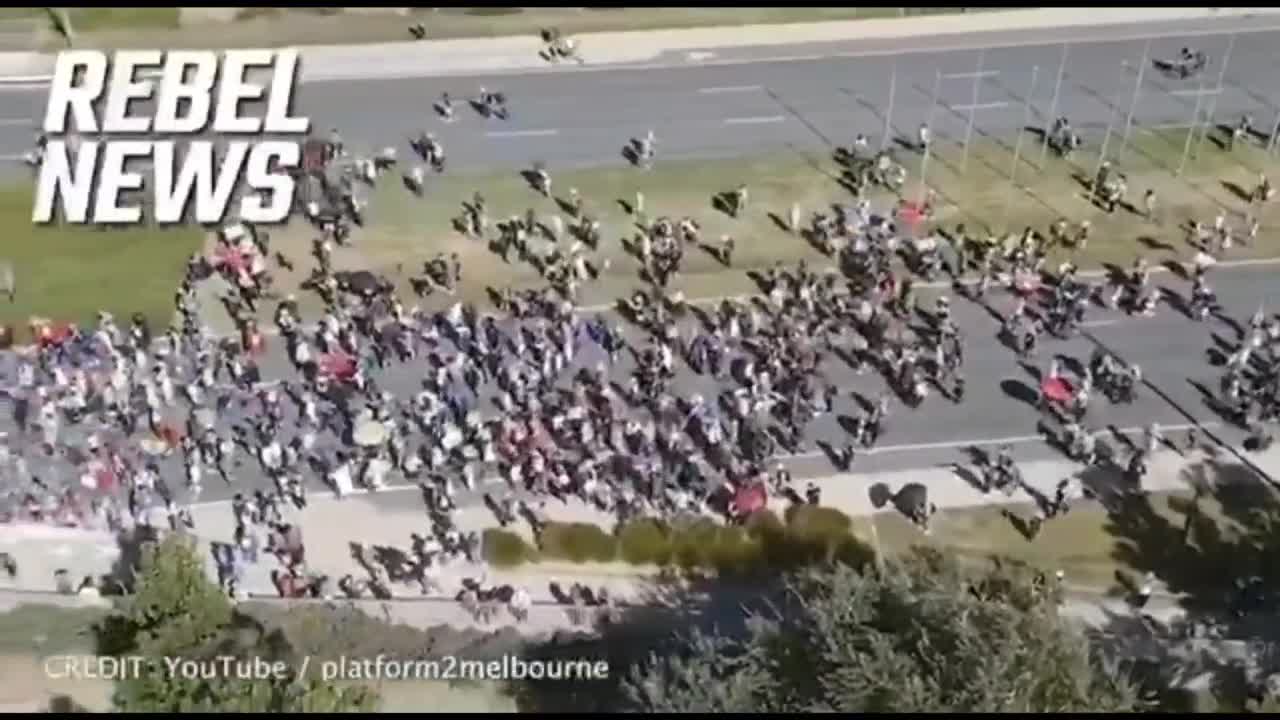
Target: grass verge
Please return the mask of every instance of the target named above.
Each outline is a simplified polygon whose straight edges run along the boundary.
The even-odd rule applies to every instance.
[[[1241,482],[1232,480],[1233,466],[1220,466],[1211,472],[1218,478],[1217,489],[1197,496],[1190,491],[1134,495],[1107,509],[1096,503],[1081,503],[1064,516],[1047,521],[1037,535],[1026,534],[1031,507],[987,507],[939,512],[928,537],[894,513],[854,519],[854,533],[859,539],[894,554],[922,544],[935,546],[978,561],[996,554],[1015,558],[1047,571],[1063,570],[1069,584],[1119,595],[1133,592],[1150,571],[1170,593],[1181,596],[1188,607],[1219,608],[1228,597],[1229,583],[1236,578],[1260,576],[1272,587],[1279,579],[1271,570],[1277,545],[1273,529],[1280,512],[1276,492],[1258,482],[1253,474]]]
[[[528,264],[504,262],[480,243],[460,236],[451,221],[478,188],[484,193],[494,221],[534,211],[546,225],[557,215],[568,221],[563,205],[572,187],[581,191],[587,212],[602,222],[604,240],[595,260],[610,263],[603,281],[583,289],[582,304],[605,304],[638,284],[639,264],[624,251],[620,238],[633,236],[635,217],[626,210],[642,196],[646,216],[695,217],[709,242],[730,234],[738,243],[732,270],[706,252],[691,249],[673,286],[692,298],[755,292],[756,286],[743,271],[805,258],[811,265],[831,265],[831,261],[783,226],[793,202],[806,214],[835,202],[849,203],[854,196],[840,182],[840,170],[833,160],[814,153],[784,150],[750,158],[661,162],[649,172],[625,167],[556,171],[553,167],[553,199],[534,194],[519,173],[450,175],[432,184],[426,198],[413,197],[394,182],[382,183],[371,200],[371,222],[357,248],[338,259],[343,265],[415,273],[421,261],[439,252],[457,252],[464,263],[464,299],[484,300],[484,285],[535,285],[542,281]],[[927,168],[926,181],[942,195],[936,221],[947,229],[961,223],[974,230],[1003,234],[1031,226],[1042,230],[1059,217],[1093,222],[1095,240],[1073,259],[1080,265],[1129,264],[1139,252],[1156,261],[1190,258],[1183,225],[1190,219],[1207,221],[1224,209],[1240,214],[1249,209],[1238,193],[1255,183],[1258,171],[1275,171],[1277,162],[1256,146],[1241,147],[1229,155],[1210,144],[1177,175],[1185,131],[1136,131],[1121,153],[1113,144],[1116,165],[1130,176],[1129,200],[1138,205],[1148,187],[1156,191],[1160,205],[1154,220],[1124,209],[1110,215],[1090,204],[1082,180],[1093,175],[1098,155],[1083,152],[1068,161],[1049,156],[1042,165],[1035,136],[1026,136],[1015,186],[1009,183],[1014,143],[1004,137],[975,140],[964,168],[960,145],[945,139],[938,141]],[[1275,255],[1280,233],[1268,216],[1273,210],[1254,208],[1264,222],[1258,244],[1233,250],[1233,258]],[[741,183],[749,184],[752,205],[736,220],[713,208],[712,197]],[[904,151],[899,156],[912,175],[904,192],[909,199],[918,197],[920,157]],[[302,230],[282,234],[294,254],[304,255],[310,235]],[[882,191],[872,195],[879,208],[898,200]]]
[[[1062,569],[1069,586],[1117,595],[1132,593],[1148,572],[1189,608],[1222,609],[1233,579],[1260,576],[1269,587],[1280,587],[1280,575],[1274,571],[1274,559],[1280,548],[1280,493],[1258,481],[1253,471],[1233,462],[1211,459],[1186,466],[1181,475],[1186,491],[1120,495],[1106,503],[1080,501],[1066,514],[1046,521],[1038,533],[1029,532],[1032,507],[1015,505],[944,509],[933,518],[928,536],[900,515],[892,512],[852,518],[833,508],[793,505],[782,520],[769,511],[755,514],[743,527],[726,527],[705,519],[669,524],[646,519],[629,523],[610,535],[577,548],[543,547],[539,557],[527,552],[528,562],[565,560],[590,566],[618,557],[632,568],[670,568],[746,579],[763,570],[774,571],[834,558],[860,564],[878,553],[889,557],[923,545],[945,550],[976,563],[997,556],[1009,557],[1050,573]]]
[[[1222,209],[1241,212],[1248,206],[1238,195],[1262,172],[1275,173],[1277,161],[1251,145],[1229,154],[1208,143],[1176,178],[1186,131],[1135,131],[1117,162],[1129,175],[1132,201],[1150,187],[1161,197],[1157,223],[1122,209],[1111,216],[1091,206],[1077,177],[1092,175],[1098,156],[1084,152],[1068,162],[1050,156],[1042,166],[1034,136],[1025,137],[1017,188],[1008,183],[1014,145],[1007,137],[975,140],[963,171],[960,146],[940,138],[930,160],[926,181],[942,194],[938,223],[1002,232],[1033,226],[1042,229],[1058,217],[1093,220],[1096,240],[1076,260],[1079,265],[1128,264],[1140,252],[1155,262],[1190,257],[1180,225],[1190,218],[1207,220]],[[563,201],[571,187],[581,190],[586,211],[601,221],[605,238],[594,260],[610,262],[602,280],[583,289],[580,300],[585,305],[607,304],[639,285],[639,263],[626,253],[619,238],[633,236],[635,217],[625,210],[642,196],[647,217],[695,217],[709,242],[728,234],[738,241],[733,268],[726,268],[708,253],[692,248],[673,286],[692,298],[750,293],[757,287],[744,271],[802,259],[817,267],[831,261],[780,224],[794,202],[807,212],[854,197],[841,183],[834,160],[810,152],[782,151],[749,158],[660,162],[651,172],[622,167],[554,171],[554,196]],[[15,263],[19,289],[16,303],[0,305],[0,321],[22,326],[31,315],[84,321],[103,306],[119,315],[139,310],[167,324],[172,292],[182,272],[184,258],[201,244],[201,234],[196,229],[104,231],[78,227],[33,228],[29,221],[31,189],[0,189],[0,219],[10,231],[0,243],[0,257]],[[338,250],[339,267],[377,269],[406,282],[424,260],[440,252],[458,252],[464,267],[463,300],[485,301],[485,286],[531,286],[543,282],[529,264],[505,263],[481,243],[460,236],[451,222],[476,189],[482,189],[495,220],[524,214],[531,207],[545,223],[566,213],[557,200],[537,196],[516,171],[497,174],[450,174],[432,184],[425,199],[408,194],[392,177],[379,185],[371,200],[370,224],[353,250]],[[711,198],[745,180],[750,186],[751,206],[734,220],[711,206]],[[1233,251],[1233,257],[1275,256],[1280,238],[1269,208],[1256,210],[1264,223],[1259,243]],[[299,225],[275,233],[275,243],[305,269],[311,230]],[[920,158],[905,152],[900,157],[911,172],[906,194],[915,198]],[[303,278],[281,273],[277,287],[294,287]],[[897,199],[879,192],[878,207]]]
[[[26,338],[28,318],[36,315],[59,321],[91,321],[98,310],[105,309],[122,318],[139,311],[166,327],[171,318],[173,295],[189,255],[200,248],[202,233],[198,228],[132,228],[121,230],[106,230],[85,226],[58,225],[38,226],[31,223],[32,187],[0,187],[0,226],[6,229],[0,244],[0,258],[13,264],[17,290],[14,303],[0,297],[0,323],[14,326],[20,339]]]

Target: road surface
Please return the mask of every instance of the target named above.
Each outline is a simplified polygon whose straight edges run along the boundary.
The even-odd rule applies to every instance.
[[[1277,85],[1273,50],[1280,35],[1276,17],[1162,23],[1150,27],[1076,28],[1067,31],[999,32],[929,38],[900,38],[801,46],[718,50],[708,63],[557,71],[492,77],[322,81],[301,85],[295,104],[321,134],[336,126],[352,148],[381,148],[428,127],[447,147],[453,169],[478,171],[515,168],[541,160],[553,168],[618,164],[627,139],[655,130],[661,158],[731,157],[791,146],[815,148],[848,143],[859,131],[875,139],[883,134],[894,66],[896,70],[892,123],[898,134],[911,135],[927,119],[937,75],[939,110],[933,118],[936,137],[962,137],[972,106],[978,131],[1004,134],[1023,125],[1024,98],[1030,98],[1035,124],[1044,124],[1050,113],[1060,68],[1065,67],[1054,114],[1066,115],[1087,132],[1100,132],[1111,119],[1125,120],[1144,51],[1143,34],[1153,35],[1149,58],[1169,58],[1185,45],[1203,49],[1213,60],[1201,80],[1176,81],[1154,71],[1148,61],[1134,118],[1136,127],[1188,124],[1194,112],[1199,81],[1212,91],[1231,36],[1201,34],[1249,29],[1235,36],[1222,91],[1216,102],[1216,118],[1234,120],[1240,113],[1251,112],[1261,127],[1269,128],[1276,111],[1272,101]],[[0,158],[16,159],[29,147],[47,100],[46,89],[0,88]],[[482,87],[507,93],[511,110],[510,120],[485,120],[459,102],[456,121],[448,125],[437,118],[431,106],[446,90],[461,101]],[[1077,40],[1063,64],[1063,39]],[[1033,67],[1038,81],[1030,94]],[[799,59],[752,61],[758,57]]]
[[[1053,451],[1038,441],[1035,425],[1038,413],[1032,404],[1038,380],[997,338],[999,323],[990,311],[967,301],[956,301],[953,313],[967,339],[966,364],[967,398],[959,405],[934,395],[917,411],[895,404],[876,452],[858,457],[856,473],[930,466],[960,460],[964,446],[1013,443],[1020,458],[1047,458]],[[1091,410],[1091,422],[1096,428],[1116,427],[1134,434],[1149,422],[1185,427],[1189,423],[1221,424],[1193,383],[1216,388],[1216,370],[1208,363],[1209,348],[1236,340],[1231,325],[1215,320],[1198,325],[1166,306],[1153,318],[1139,318],[1095,308],[1087,321],[1086,334],[1067,341],[1047,340],[1037,361],[1042,372],[1054,353],[1085,363],[1097,340],[1144,369],[1144,376],[1164,394],[1144,391],[1133,405],[1111,406],[1100,398]],[[828,380],[843,391],[834,412],[810,423],[809,445],[788,460],[797,475],[828,475],[833,469],[824,452],[812,443],[823,441],[839,447],[848,441],[840,416],[855,417],[859,414],[853,392],[872,399],[885,391],[884,381],[873,372],[859,375],[841,360],[829,356],[821,368]],[[1227,314],[1243,323],[1266,298],[1275,273],[1269,265],[1224,269],[1216,286]],[[375,376],[382,388],[405,399],[420,389],[421,364],[395,364]],[[681,367],[674,391],[685,398],[698,392],[710,400],[717,395],[717,382]],[[262,367],[266,378],[292,378],[278,340],[271,345]],[[242,466],[235,473],[239,490],[265,481],[252,459],[241,455]],[[67,477],[71,471],[64,461],[49,459],[32,449],[29,462],[38,475],[52,462],[57,477]],[[215,476],[206,476],[204,500],[224,499],[232,491]],[[1156,283],[1184,293],[1186,283],[1168,272],[1153,276]],[[175,490],[183,478],[180,458],[163,459]],[[990,301],[998,313],[1009,313],[1014,300],[1000,293]],[[12,358],[0,364],[0,386],[13,384]],[[591,350],[580,353],[578,363],[594,365],[604,358]],[[16,431],[11,411],[0,414],[0,430]],[[625,355],[613,377],[623,381],[633,362]],[[235,405],[220,416],[226,422],[237,422],[242,414]],[[481,391],[483,409],[493,414],[491,388]],[[1238,432],[1222,430],[1225,440],[1238,441]],[[921,302],[927,305],[937,291],[925,290]],[[180,400],[173,417],[185,417]],[[69,428],[63,432],[82,434],[86,428]]]
[[[750,153],[790,143],[845,141],[859,129],[874,135],[884,125],[875,108],[886,106],[891,68],[897,62],[894,125],[909,131],[927,115],[932,84],[939,70],[965,76],[942,79],[939,98],[955,111],[937,113],[939,133],[957,135],[964,103],[973,104],[974,72],[981,63],[977,100],[982,129],[1015,128],[1021,121],[1020,92],[1029,83],[1032,66],[1040,67],[1035,103],[1046,113],[1063,53],[1052,33],[988,34],[946,37],[948,48],[1002,42],[1016,46],[929,52],[927,39],[876,40],[867,52],[880,53],[901,49],[903,54],[673,68],[553,72],[503,78],[379,80],[305,83],[297,103],[323,129],[330,124],[341,128],[349,144],[377,144],[406,135],[415,117],[437,130],[457,167],[513,169],[537,158],[552,164],[614,164],[626,138],[655,128],[663,157]],[[896,411],[878,452],[859,459],[859,470],[897,469],[952,461],[961,447],[976,442],[1012,442],[1028,457],[1049,452],[1035,441],[1034,410],[1023,398],[1037,383],[994,338],[997,323],[984,309],[961,302],[956,316],[969,338],[967,373],[969,398],[959,407],[935,397],[920,412]],[[1152,319],[1135,319],[1096,311],[1089,329],[1098,339],[1140,365],[1173,402],[1149,395],[1130,407],[1099,407],[1097,423],[1130,429],[1154,420],[1167,425],[1214,420],[1187,379],[1213,380],[1204,358],[1211,330],[1168,312]],[[1072,45],[1058,106],[1078,123],[1106,124],[1115,91],[1135,85],[1118,68],[1127,58],[1135,70],[1144,48],[1131,29],[1091,29],[1098,42]],[[1230,69],[1218,106],[1222,117],[1245,110],[1270,119],[1263,88],[1274,88],[1273,49],[1280,30],[1238,34],[1232,47]],[[430,102],[446,89],[461,97],[480,85],[507,92],[514,115],[510,121],[486,121],[460,107],[457,122],[447,126],[430,117]],[[25,149],[31,130],[23,123],[43,112],[45,92],[10,88],[0,93],[8,119],[0,119],[0,154]],[[1195,100],[1179,93],[1189,87],[1145,71],[1139,123],[1174,122],[1188,114]],[[1269,268],[1239,269],[1217,288],[1231,315],[1243,319],[1267,299]],[[1170,37],[1151,42],[1151,57],[1169,57],[1184,44],[1202,48],[1218,63],[1229,41],[1228,36]],[[873,397],[881,391],[881,379],[857,375],[836,360],[823,367],[834,384]],[[843,443],[838,415],[854,415],[852,398],[845,397],[834,415],[814,422],[813,439]],[[1148,28],[1154,34],[1203,32],[1243,27],[1240,19]],[[799,474],[822,474],[830,468],[822,452],[811,445],[791,461]],[[419,370],[400,368],[391,371],[382,385],[396,394],[415,392]],[[710,381],[684,374],[677,387],[684,393],[714,394]],[[1083,359],[1092,347],[1086,338],[1046,347]],[[207,484],[207,499],[224,498],[228,490],[215,480]],[[267,365],[267,375],[279,374],[286,365],[278,353]],[[240,476],[251,485],[261,477],[247,465]],[[1263,17],[1247,24],[1256,28],[1272,21]],[[1161,275],[1159,282],[1175,282],[1174,275]],[[733,50],[749,60],[750,48]]]

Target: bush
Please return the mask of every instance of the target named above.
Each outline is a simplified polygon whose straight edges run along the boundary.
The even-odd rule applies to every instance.
[[[617,535],[620,555],[626,562],[634,564],[649,564],[666,565],[672,560],[672,545],[668,530],[661,522],[651,519],[641,519],[623,525]]]
[[[873,558],[871,552],[851,533],[852,521],[848,515],[833,508],[799,505],[787,509],[785,522],[772,511],[764,510],[751,514],[741,526],[723,526],[709,518],[695,517],[673,521],[670,525],[655,519],[639,519],[620,526],[615,537],[594,524],[549,522],[538,538],[542,556],[579,563],[612,561],[619,558],[634,565],[675,566],[684,570],[711,570],[725,575],[746,576],[765,570],[788,570],[816,563],[841,562],[858,568]],[[504,558],[521,557],[511,565],[530,560],[536,551],[525,544],[520,552],[510,539],[497,540],[504,546],[494,551]],[[490,538],[486,532],[486,558]]]
[[[792,529],[810,535],[819,535],[825,537],[845,535],[851,532],[852,520],[848,515],[837,509],[804,504],[797,504],[788,508],[786,512],[787,525]]]
[[[671,538],[674,563],[687,570],[711,566],[721,526],[708,518],[697,518],[673,527]]]
[[[758,561],[773,570],[788,570],[810,564],[830,562],[836,560],[857,566],[865,560],[867,553],[851,532],[852,520],[848,515],[836,509],[807,505],[792,505],[785,513],[786,525],[771,513],[748,519],[748,532],[761,543]]]
[[[775,540],[781,537],[785,532],[786,528],[781,519],[772,510],[762,509],[751,514],[745,519],[744,526],[747,532],[754,540]]]
[[[732,576],[747,576],[760,569],[764,557],[763,553],[764,543],[752,537],[746,528],[735,526],[718,528],[717,537],[712,548],[711,559],[714,569],[719,573]]]
[[[609,562],[615,559],[617,554],[617,540],[598,526],[588,523],[567,523],[549,522],[543,529],[539,537],[540,548],[547,556],[582,563],[590,561],[601,562]]]
[[[498,567],[513,567],[536,559],[536,550],[527,543],[520,535],[506,530],[495,528],[489,528],[484,531],[482,537],[482,554],[486,562]]]

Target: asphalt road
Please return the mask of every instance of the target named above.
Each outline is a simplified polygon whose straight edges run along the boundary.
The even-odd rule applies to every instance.
[[[531,74],[515,79],[433,79],[306,84],[298,103],[321,126],[341,127],[349,143],[379,145],[392,137],[405,137],[415,116],[437,129],[456,167],[514,167],[536,159],[552,165],[614,163],[625,139],[655,128],[663,156],[736,155],[788,144],[846,141],[859,129],[873,135],[884,124],[874,107],[886,105],[893,57],[877,56],[661,69]],[[994,341],[996,322],[982,309],[961,302],[956,313],[970,340],[967,367],[969,398],[959,407],[935,397],[920,411],[896,410],[878,451],[858,460],[862,472],[955,461],[961,447],[977,442],[1013,442],[1026,458],[1050,452],[1035,440],[1035,411],[1023,398],[1037,381]],[[1154,319],[1132,319],[1096,311],[1090,332],[1139,365],[1173,402],[1148,395],[1129,407],[1097,407],[1093,423],[1133,429],[1153,420],[1168,425],[1213,419],[1187,378],[1212,379],[1204,358],[1210,330],[1166,311]],[[970,73],[983,66],[978,99],[980,128],[1014,128],[1022,122],[1019,89],[1029,84],[1032,66],[1039,66],[1035,104],[1047,111],[1062,50],[1054,44],[939,52],[920,51],[918,39],[896,41],[909,52],[898,57],[894,125],[909,131],[925,118],[936,72]],[[1077,122],[1105,123],[1110,112],[1106,102],[1122,88],[1131,93],[1135,79],[1118,69],[1123,58],[1137,66],[1143,42],[1110,40],[1072,46],[1059,104]],[[1227,85],[1217,104],[1222,117],[1247,109],[1264,119],[1272,116],[1257,88],[1270,87],[1276,31],[1240,34],[1233,45]],[[457,122],[445,126],[430,117],[430,103],[444,89],[461,97],[480,85],[507,92],[514,115],[509,121],[485,121],[460,108]],[[1195,99],[1174,93],[1188,88],[1145,71],[1138,123],[1174,122],[1188,116]],[[43,111],[43,92],[0,91],[7,120],[0,121],[0,153],[21,152],[31,134],[20,121]],[[1217,289],[1233,316],[1246,318],[1265,298],[1272,275],[1267,269],[1237,270]],[[1218,62],[1228,42],[1226,36],[1190,40],[1168,37],[1151,42],[1151,57],[1169,57],[1187,43],[1204,49]],[[869,375],[858,376],[834,359],[824,369],[836,384],[874,398],[883,382]],[[939,98],[953,108],[973,101],[974,78],[970,75],[942,80]],[[381,384],[396,395],[416,391],[418,370],[396,369]],[[792,461],[798,473],[828,472],[822,452],[810,446]],[[812,425],[814,439],[843,442],[837,417],[823,417]],[[715,395],[709,381],[685,374],[677,387],[685,394]],[[1090,341],[1081,338],[1045,347],[1083,359],[1089,354]],[[938,112],[937,127],[943,135],[964,131],[958,113]],[[207,500],[228,494],[216,478],[206,482]],[[237,476],[250,485],[262,478],[248,463]],[[269,363],[267,375],[284,370],[279,356]],[[834,414],[853,414],[851,397]],[[175,480],[181,476],[176,460],[171,460]]]
[[[911,135],[928,118],[936,77],[940,107],[933,117],[935,137],[963,137],[971,105],[979,132],[1006,133],[1024,124],[1023,98],[1030,98],[1036,125],[1048,117],[1063,56],[1061,41],[1085,34],[1085,28],[1069,32],[997,33],[869,41],[767,49],[768,56],[810,59],[750,61],[766,49],[742,48],[717,52],[712,64],[534,73],[517,76],[316,82],[301,85],[295,106],[322,132],[337,126],[351,147],[377,148],[403,140],[423,126],[435,132],[449,152],[452,168],[468,170],[507,169],[540,160],[553,168],[621,163],[621,146],[652,128],[658,137],[660,158],[729,157],[792,146],[811,148],[849,142],[858,131],[875,138],[882,134],[896,64],[892,123],[898,134]],[[1057,107],[1085,131],[1100,132],[1113,117],[1124,124],[1144,49],[1140,27],[1086,29],[1088,39],[1070,46]],[[1236,34],[1222,91],[1216,101],[1216,118],[1230,120],[1247,111],[1265,128],[1274,117],[1276,30]],[[1275,18],[1164,24],[1145,29],[1160,37],[1151,42],[1150,58],[1171,58],[1184,44],[1202,49],[1212,58],[1202,83],[1215,88],[1230,36],[1187,36],[1196,33],[1268,26]],[[1196,105],[1197,80],[1178,81],[1161,75],[1148,61],[1134,117],[1136,127],[1189,124]],[[0,158],[16,158],[28,148],[47,99],[43,90],[13,88],[0,91]],[[509,95],[510,120],[485,119],[459,103],[456,122],[445,124],[436,116],[431,106],[445,90],[460,99],[474,95],[481,86]],[[1033,68],[1038,82],[1030,94]]]
[[[967,338],[966,368],[967,398],[959,405],[934,395],[918,410],[895,404],[876,452],[859,457],[854,471],[865,472],[947,464],[962,460],[964,446],[1013,443],[1019,458],[1050,457],[1054,452],[1037,439],[1037,412],[1033,405],[1037,378],[997,341],[998,322],[987,309],[959,300],[953,313]],[[1233,343],[1235,331],[1220,320],[1198,325],[1166,306],[1153,318],[1133,318],[1097,308],[1088,319],[1088,334],[1144,369],[1144,374],[1165,396],[1146,391],[1131,405],[1112,406],[1098,398],[1089,414],[1095,429],[1118,428],[1135,437],[1149,421],[1177,427],[1191,422],[1220,423],[1191,381],[1215,387],[1216,371],[1209,365],[1206,354],[1216,336]],[[859,415],[853,392],[872,399],[885,390],[884,381],[874,373],[859,375],[840,359],[827,358],[821,370],[843,392],[834,412],[810,423],[809,443],[824,441],[839,446],[848,441],[839,417]],[[1267,298],[1275,273],[1268,267],[1232,269],[1215,284],[1228,314],[1242,322]],[[417,392],[422,374],[420,364],[394,365],[374,376],[382,388],[403,399]],[[1046,341],[1036,364],[1043,371],[1055,353],[1084,362],[1094,347],[1089,337],[1082,336],[1066,341]],[[78,476],[64,460],[43,457],[32,438],[27,461],[37,475],[71,481]],[[796,475],[829,474],[833,470],[823,451],[811,443],[789,461]],[[683,370],[676,382],[675,391],[686,398],[697,392],[710,399],[718,394],[715,380]],[[235,475],[238,489],[260,485],[265,479],[253,459],[242,455]],[[277,341],[262,366],[267,379],[292,377]],[[207,472],[203,500],[223,499],[233,490]],[[182,489],[181,459],[172,456],[161,461],[174,490]],[[244,415],[238,401],[220,416],[226,422],[236,422]],[[991,303],[998,312],[1007,313],[1014,303],[1010,297],[996,296]],[[1173,290],[1185,291],[1185,285],[1167,273],[1155,277]],[[581,353],[577,362],[593,365],[604,358],[593,350]],[[0,416],[0,430],[17,432],[10,412]],[[481,391],[481,408],[493,413],[489,392]],[[12,386],[11,368],[4,368],[0,385]],[[1228,442],[1241,440],[1237,431],[1222,431]],[[87,431],[84,427],[64,429],[74,437]],[[623,358],[620,369],[630,370],[630,358]],[[333,447],[337,441],[331,437],[321,442]],[[174,418],[185,412],[180,402]],[[927,290],[921,302],[932,303]]]

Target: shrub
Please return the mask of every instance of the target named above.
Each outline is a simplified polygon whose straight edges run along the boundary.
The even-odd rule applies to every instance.
[[[787,523],[790,528],[811,535],[820,535],[825,537],[842,535],[851,532],[852,520],[848,515],[837,509],[804,504],[796,504],[788,508],[786,512]]]
[[[763,542],[752,537],[746,528],[733,526],[719,528],[711,557],[713,567],[719,573],[732,576],[742,576],[749,575],[761,568],[763,557]]]
[[[497,567],[513,567],[536,559],[536,550],[527,543],[520,535],[506,530],[495,528],[489,528],[482,533],[482,555],[487,562]]]
[[[618,542],[620,555],[626,562],[634,564],[650,564],[665,565],[671,561],[672,545],[667,528],[657,520],[649,519],[640,519],[623,525],[618,532]]]
[[[786,528],[782,521],[772,510],[762,509],[751,514],[745,519],[744,526],[747,532],[754,540],[774,540],[780,538],[785,532]]]
[[[683,522],[673,527],[671,536],[674,563],[687,570],[702,567],[709,567],[712,562],[721,526],[708,518],[699,518]]]
[[[788,508],[785,514],[786,522],[785,529],[779,523],[775,526],[776,518],[759,520],[755,532],[764,544],[761,560],[769,567],[778,570],[787,570],[806,565],[848,559],[851,564],[858,565],[866,554],[851,533],[852,519],[837,509],[797,504]]]
[[[870,565],[875,561],[874,551],[851,533],[835,543],[830,552],[831,559],[851,567],[861,569]]]
[[[858,568],[873,558],[871,552],[851,533],[852,518],[837,509],[797,504],[787,510],[785,522],[769,509],[755,512],[740,526],[723,526],[708,518],[692,517],[671,521],[670,525],[655,519],[637,519],[619,527],[615,537],[594,524],[549,522],[539,537],[539,549],[544,557],[562,559],[577,563],[610,561],[620,558],[628,563],[678,567],[684,570],[711,570],[726,575],[747,576],[762,570],[788,570],[814,563],[841,562]],[[524,551],[505,547],[497,551],[505,559],[519,556],[523,562],[532,559],[537,551],[524,545]],[[490,540],[486,532],[486,558]],[[513,544],[504,538],[497,543]]]
[[[617,540],[598,526],[588,523],[566,523],[550,522],[543,529],[539,537],[540,548],[548,556],[567,560],[577,563],[582,563],[590,561],[607,562],[614,560],[617,554]]]

